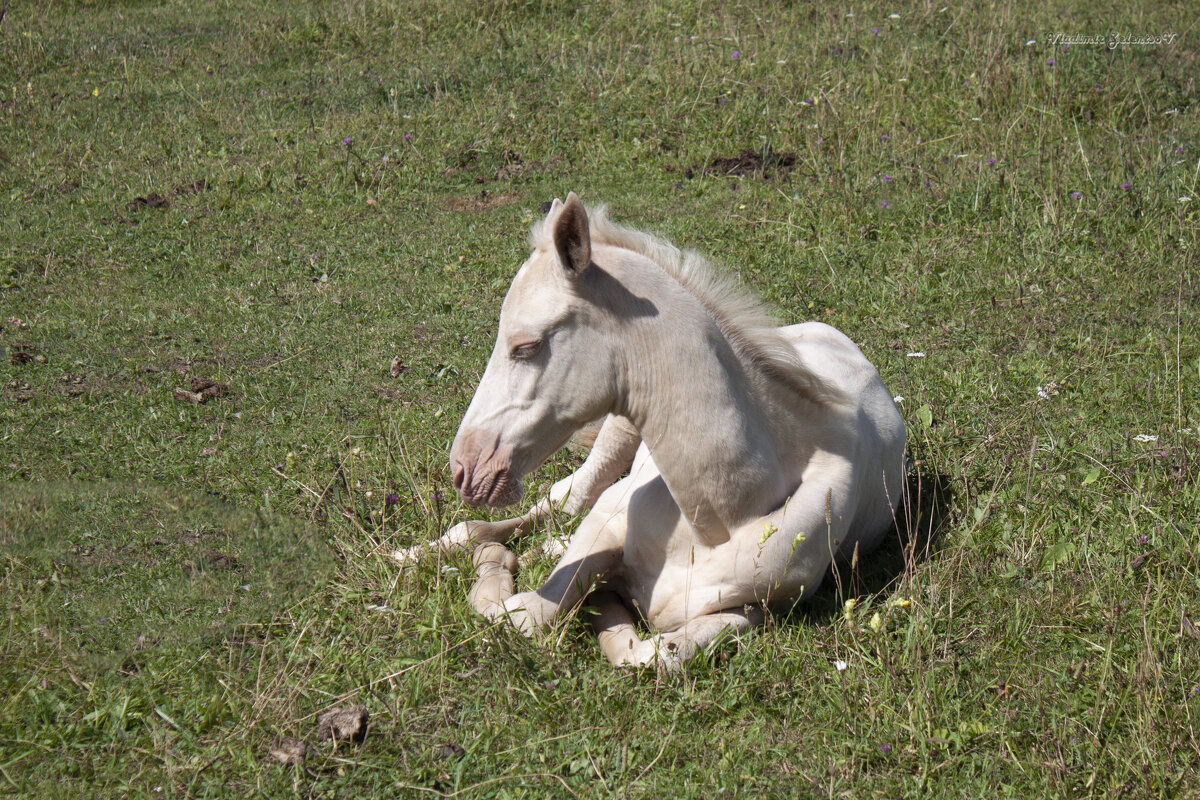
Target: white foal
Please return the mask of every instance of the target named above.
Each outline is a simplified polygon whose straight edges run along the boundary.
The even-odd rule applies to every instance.
[[[523,476],[541,464],[586,423],[608,415],[585,464],[524,516],[498,523],[468,522],[456,526],[432,546],[446,548],[489,543],[475,552],[479,577],[471,604],[490,619],[505,618],[529,635],[588,597],[598,611],[593,620],[604,654],[615,664],[677,665],[724,631],[739,632],[762,623],[764,606],[797,603],[817,589],[835,556],[871,551],[893,520],[904,477],[904,422],[876,370],[847,336],[820,322],[775,328],[756,303],[709,270],[703,260],[651,236],[610,223],[600,209],[590,217],[573,193],[531,232],[533,253],[518,272],[503,305],[495,348],[451,449],[453,482],[468,503],[507,506],[521,499]],[[536,591],[513,594],[514,558],[502,544],[559,506],[572,513],[589,509],[548,580]],[[639,615],[654,634],[644,639],[636,624]],[[411,560],[421,547],[395,554]]]

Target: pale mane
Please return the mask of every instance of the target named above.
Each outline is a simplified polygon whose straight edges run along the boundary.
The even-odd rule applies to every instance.
[[[779,331],[777,322],[758,299],[736,284],[732,278],[713,267],[702,255],[691,250],[681,251],[670,242],[648,233],[614,223],[608,218],[606,206],[600,205],[587,210],[592,243],[626,249],[646,257],[685,288],[704,306],[743,363],[768,376],[783,382],[808,399],[823,403],[843,399],[841,391],[814,374],[802,364],[794,347]],[[552,249],[553,219],[548,218],[534,223],[530,233],[530,245],[536,249]]]

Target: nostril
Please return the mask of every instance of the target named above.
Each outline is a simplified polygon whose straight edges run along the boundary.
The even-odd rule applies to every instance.
[[[457,462],[452,465],[452,481],[456,490],[461,490],[463,486],[465,471],[461,463]]]

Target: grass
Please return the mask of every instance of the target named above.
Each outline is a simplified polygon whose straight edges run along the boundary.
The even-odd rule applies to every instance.
[[[5,629],[0,644],[0,792],[29,797],[457,796],[590,797],[1197,796],[1200,660],[1198,215],[1195,15],[1187,2],[1110,9],[1079,2],[958,6],[716,4],[402,3],[85,2],[12,4],[0,19],[0,533]],[[860,341],[902,403],[915,463],[907,538],[831,580],[815,602],[701,658],[678,678],[611,670],[578,619],[538,643],[487,626],[466,607],[470,562],[460,555],[402,572],[380,555],[470,516],[454,497],[445,465],[450,440],[490,350],[497,310],[541,203],[569,191],[724,263],[790,321],[823,318]],[[366,704],[372,719],[362,744],[318,742],[316,715],[343,704]],[[1170,45],[1105,47],[1051,44],[1053,33],[1178,34]],[[267,753],[283,737],[309,744],[303,767],[283,767]],[[749,149],[767,168],[723,175],[707,166]],[[195,379],[218,382],[225,392],[199,405],[175,397]],[[571,466],[565,453],[530,479],[534,489]]]

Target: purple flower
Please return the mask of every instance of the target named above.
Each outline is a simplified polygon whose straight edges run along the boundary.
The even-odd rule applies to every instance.
[[[880,33],[880,29],[876,27],[875,28],[871,28],[870,32],[874,35],[879,35]]]
[[[996,163],[996,159],[991,157],[989,157],[985,162],[989,165],[993,165]]]
[[[885,743],[878,746],[880,752],[886,753],[891,751],[891,746],[889,743]]]
[[[740,58],[741,56],[741,52],[740,50],[736,50],[731,53],[731,58],[735,60]]]
[[[1063,52],[1067,52],[1070,48],[1070,44],[1065,43],[1064,45],[1063,43],[1062,50]]]
[[[893,180],[892,176],[888,175],[884,175],[880,177],[882,181],[888,183],[892,182]]]
[[[353,138],[348,136],[343,139],[342,142],[343,146],[349,146],[353,143]]]
[[[1073,199],[1079,199],[1082,197],[1082,193],[1076,190],[1071,192],[1070,195]]]
[[[1055,59],[1051,58],[1046,61],[1048,66],[1053,66],[1057,63]]]
[[[1187,696],[1190,699],[1194,697],[1198,694],[1200,694],[1200,686],[1197,686],[1190,690]]]
[[[882,134],[880,137],[881,141],[885,142],[890,140],[890,136],[886,134]]]
[[[1131,182],[1127,181],[1121,184],[1121,188],[1127,190],[1131,189]]]
[[[413,135],[410,131],[410,133],[405,133],[403,137],[404,141],[410,141],[413,137]]]
[[[823,145],[826,141],[822,138],[818,137],[816,141],[818,145]]]
[[[882,200],[881,202],[881,206],[886,208],[890,206],[890,202],[886,200]]]
[[[925,188],[929,188],[931,184],[930,179],[925,177],[924,182],[924,186]]]
[[[398,494],[394,492],[387,494],[385,501],[386,505],[390,506],[395,504],[398,502],[399,498]]]
[[[1184,148],[1182,146],[1178,146],[1174,149],[1176,154],[1181,154],[1184,152]]]

